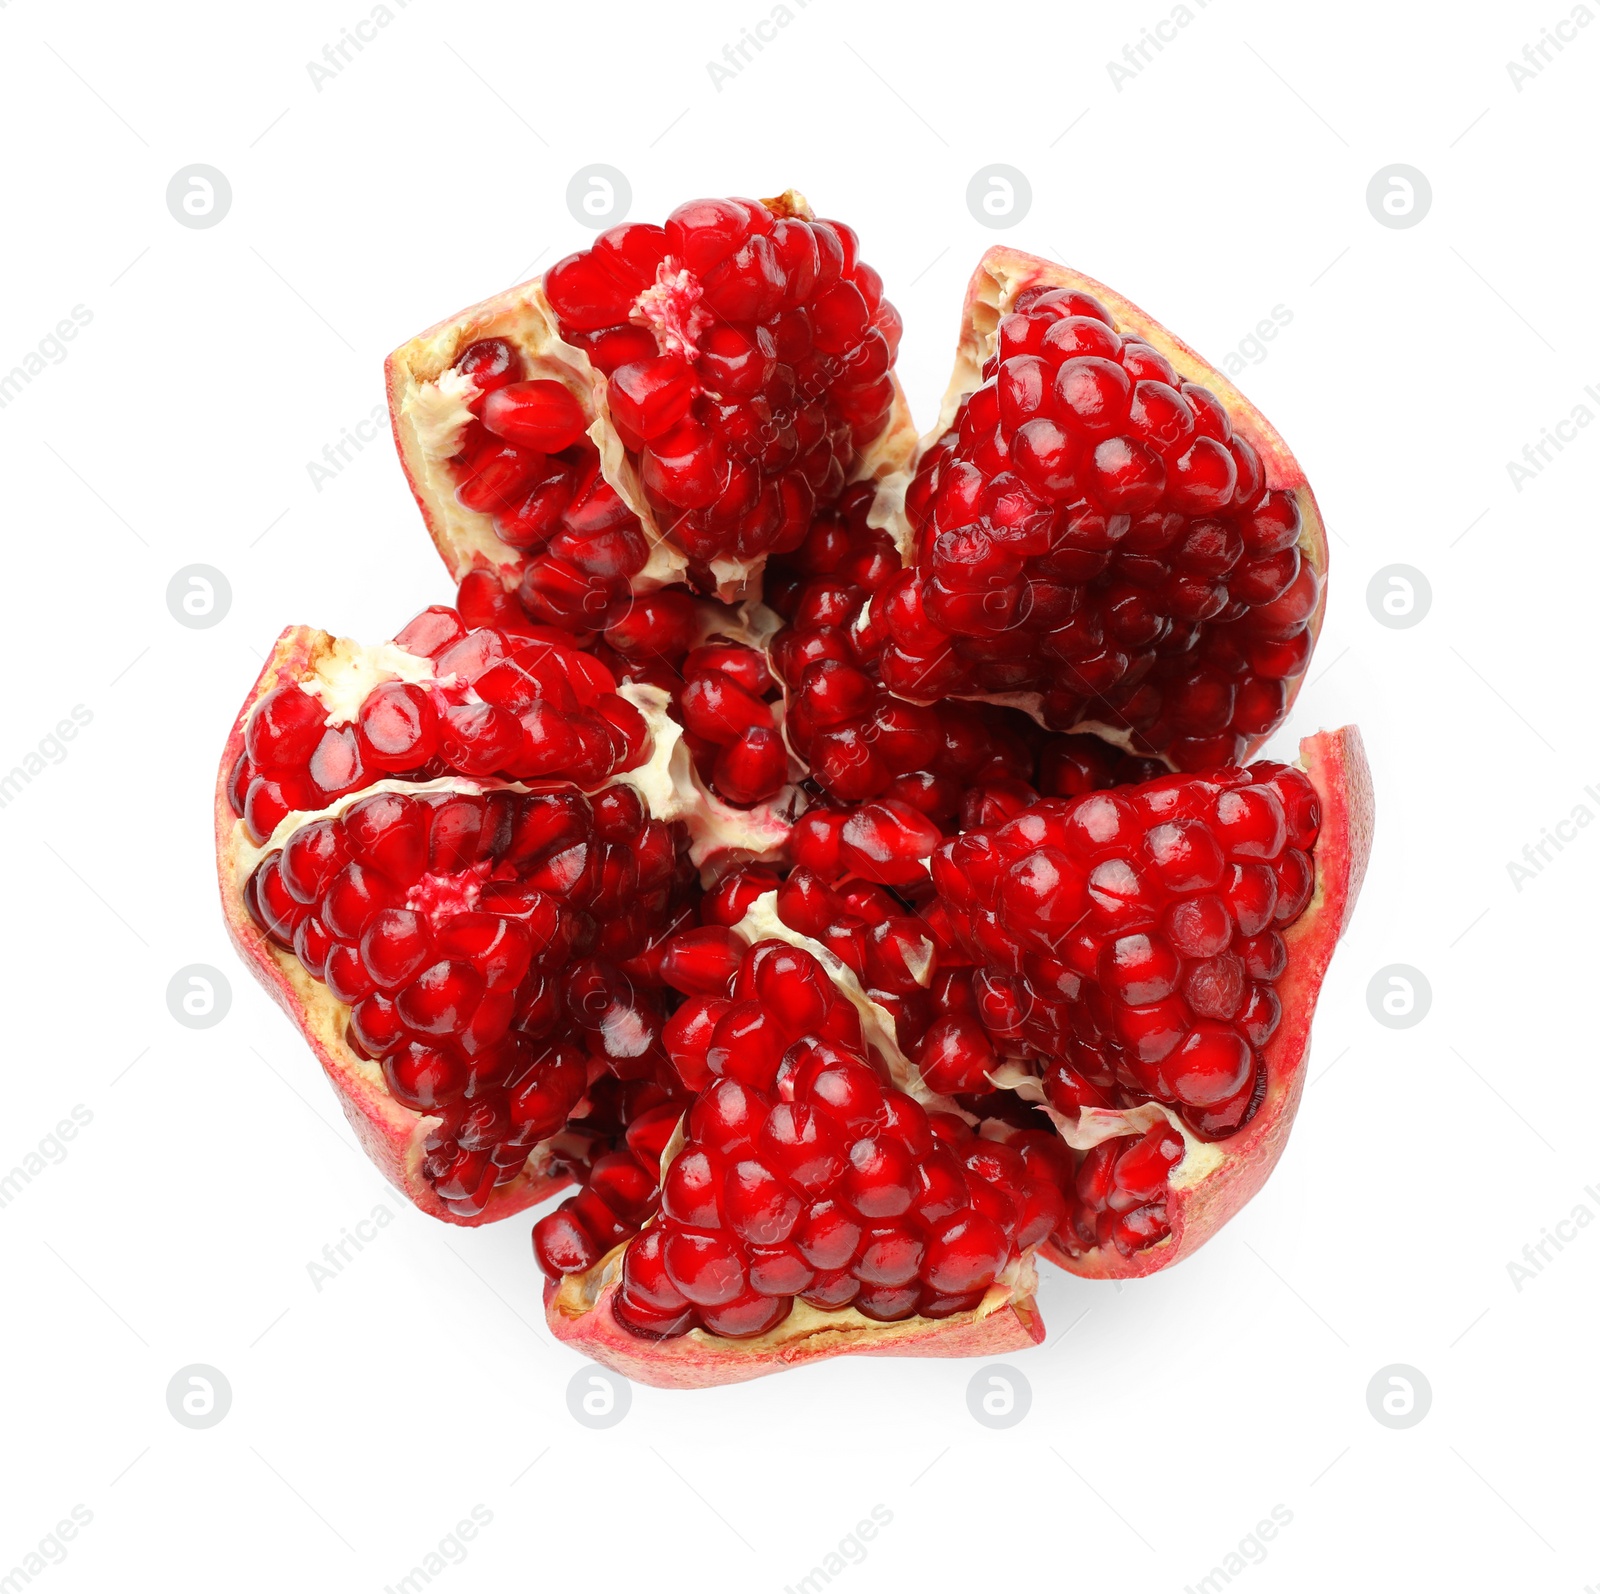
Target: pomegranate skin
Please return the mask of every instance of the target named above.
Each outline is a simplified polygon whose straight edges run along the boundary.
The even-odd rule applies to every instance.
[[[301,678],[336,641],[327,633],[307,626],[285,628],[240,710],[222,753],[215,792],[215,838],[219,888],[225,925],[238,955],[299,1030],[322,1067],[364,1151],[396,1189],[421,1210],[448,1223],[469,1226],[498,1221],[539,1202],[571,1183],[571,1174],[554,1165],[547,1142],[514,1180],[495,1188],[483,1212],[471,1217],[451,1213],[420,1172],[426,1135],[437,1119],[405,1108],[390,1095],[377,1064],[362,1061],[345,1042],[342,1009],[322,984],[306,973],[296,957],[271,945],[250,919],[241,890],[261,849],[254,848],[228,802],[228,776],[244,745],[244,725],[254,704],[281,683]]]
[[[937,1320],[916,1317],[896,1322],[874,1322],[851,1310],[824,1312],[798,1305],[790,1317],[766,1334],[745,1341],[716,1336],[697,1328],[667,1343],[634,1336],[616,1320],[610,1305],[621,1285],[622,1246],[618,1247],[585,1273],[545,1283],[546,1318],[555,1338],[637,1382],[664,1389],[695,1389],[738,1383],[841,1355],[912,1357],[995,1357],[1032,1348],[1043,1341],[1046,1332],[1033,1300],[1035,1274],[1028,1256],[1019,1261],[1010,1284],[996,1283],[976,1309]]]
[[[1264,1185],[1284,1149],[1304,1089],[1312,1021],[1320,988],[1335,946],[1350,922],[1370,854],[1374,823],[1374,802],[1370,774],[1359,730],[1351,726],[1302,739],[1299,758],[1321,800],[1323,817],[1315,851],[1316,887],[1305,913],[1283,932],[1289,962],[1276,987],[1283,1009],[1283,1021],[1262,1053],[1267,1072],[1267,1091],[1255,1116],[1236,1134],[1209,1144],[1191,1141],[1169,1179],[1167,1205],[1171,1235],[1128,1256],[1105,1244],[1074,1257],[1050,1240],[1041,1245],[1040,1254],[1082,1278],[1119,1279],[1143,1277],[1169,1267],[1195,1251],[1228,1222]]]

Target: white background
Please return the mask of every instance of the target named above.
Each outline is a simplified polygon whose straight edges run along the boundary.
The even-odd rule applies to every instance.
[[[93,1122],[0,1212],[6,1355],[0,1399],[0,1578],[79,1503],[93,1521],[40,1577],[48,1594],[105,1588],[383,1590],[480,1505],[493,1519],[433,1589],[784,1587],[800,1580],[877,1504],[893,1514],[844,1590],[986,1584],[1178,1591],[1201,1580],[1277,1504],[1293,1521],[1239,1577],[1250,1594],[1348,1586],[1572,1590],[1600,1579],[1593,1515],[1597,1229],[1585,1228],[1519,1291],[1506,1266],[1579,1204],[1600,1215],[1593,1011],[1600,834],[1587,828],[1518,892],[1506,864],[1600,787],[1592,711],[1597,426],[1516,491],[1505,465],[1600,384],[1592,165],[1600,24],[1517,89],[1505,67],[1567,3],[1291,6],[1215,0],[1119,91],[1105,65],[1168,11],[1163,0],[1031,8],[811,5],[720,89],[705,65],[768,13],[763,0],[682,7],[413,3],[319,90],[306,65],[366,14],[360,2],[134,7],[5,0],[0,373],[82,304],[93,321],[0,415],[9,571],[1,769],[21,759],[78,703],[93,721],[0,815],[8,868],[2,1173],[80,1103]],[[1012,1359],[1033,1387],[1028,1419],[993,1433],[967,1413],[968,1362],[845,1361],[698,1395],[638,1389],[625,1422],[595,1433],[567,1412],[575,1357],[544,1331],[527,1215],[486,1230],[449,1229],[404,1208],[362,1158],[308,1052],[230,954],[215,902],[209,820],[214,763],[232,717],[279,627],[301,621],[376,640],[449,590],[384,438],[316,491],[306,465],[381,402],[381,357],[410,334],[591,240],[566,208],[568,178],[595,161],[627,173],[637,220],[697,195],[803,189],[821,213],[852,221],[908,325],[900,370],[924,425],[943,391],[965,277],[994,240],[1053,255],[1110,282],[1218,362],[1279,305],[1293,318],[1240,383],[1292,442],[1334,534],[1329,618],[1292,731],[1360,722],[1378,781],[1379,835],[1364,896],[1321,999],[1307,1097],[1284,1163],[1259,1199],[1177,1271],[1122,1290],[1046,1275],[1047,1345]],[[1029,176],[1032,210],[1005,233],[981,228],[964,202],[968,179],[995,161]],[[164,203],[170,176],[197,161],[227,174],[233,208],[212,230],[179,227]],[[234,1392],[226,1420],[196,1433],[168,1415],[167,1381],[190,1362],[220,1368]],[[1427,174],[1433,208],[1414,229],[1380,227],[1364,200],[1373,173],[1401,161]],[[233,606],[213,629],[184,629],[167,612],[168,579],[195,561],[226,573]],[[1395,1432],[1368,1414],[1367,1382],[1392,1362],[1421,1369],[1434,1395],[1424,1422]],[[192,962],[227,972],[232,1012],[201,1033],[168,1016],[167,981]],[[1380,625],[1365,599],[1372,574],[1397,562],[1426,574],[1433,608],[1409,630]],[[1432,1011],[1405,1031],[1374,1021],[1367,982],[1394,962],[1425,973]],[[320,1293],[307,1265],[378,1203],[397,1219]]]

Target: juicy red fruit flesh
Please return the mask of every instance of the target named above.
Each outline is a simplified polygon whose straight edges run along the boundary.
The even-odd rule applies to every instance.
[[[659,1058],[660,1007],[621,977],[616,966],[643,951],[679,911],[688,884],[680,859],[681,835],[647,816],[631,788],[617,788],[591,801],[570,786],[536,793],[377,793],[299,827],[252,872],[244,897],[260,929],[348,1007],[345,1038],[357,1055],[379,1061],[389,1093],[403,1106],[441,1119],[426,1138],[423,1173],[450,1212],[471,1217],[482,1211],[496,1185],[515,1179],[535,1146],[559,1132],[586,1093],[591,1067],[636,1071]]]
[[[787,200],[699,200],[679,207],[663,227],[629,224],[603,233],[593,247],[558,262],[544,282],[564,338],[584,349],[607,377],[609,414],[636,465],[657,522],[700,572],[718,557],[758,555],[798,545],[816,509],[832,503],[890,417],[895,392],[890,374],[901,326],[875,272],[859,260],[851,228],[798,213]]]
[[[668,1043],[684,1078],[706,1081],[686,1120],[686,1139],[662,1179],[659,1216],[627,1247],[614,1311],[623,1326],[642,1338],[673,1338],[697,1326],[725,1338],[751,1338],[781,1325],[797,1300],[823,1311],[850,1306],[872,1320],[939,1318],[974,1309],[1011,1262],[1066,1223],[1068,1206],[1057,1161],[978,1137],[964,1121],[948,1113],[931,1114],[891,1084],[863,1040],[858,1019],[815,958],[782,942],[757,943],[722,980],[721,1017]],[[535,1253],[552,1278],[591,1264],[556,1214],[535,1229]]]
[[[592,789],[614,774],[635,767],[649,755],[649,733],[641,713],[617,691],[617,681],[600,661],[576,648],[569,636],[514,618],[515,630],[467,624],[457,611],[436,606],[416,617],[394,640],[400,647],[431,664],[434,678],[418,682],[387,680],[369,690],[352,723],[334,723],[321,698],[299,681],[278,685],[255,704],[245,725],[244,749],[229,781],[229,801],[259,846],[291,812],[315,812],[384,778],[432,779],[450,773],[521,780],[567,779]]]
[[[1182,378],[1162,354],[1132,332],[1119,331],[1103,304],[1076,290],[1031,288],[1019,295],[997,328],[995,352],[944,436],[921,459],[906,505],[918,538],[917,561],[880,599],[896,622],[880,663],[886,686],[911,698],[1021,691],[1040,693],[1045,721],[1064,730],[1085,719],[1127,728],[1140,750],[1166,753],[1180,769],[1201,769],[1233,762],[1284,718],[1291,683],[1305,670],[1322,578],[1299,551],[1300,513],[1293,493],[1269,487],[1261,458],[1211,392]]]
[[[1282,933],[1306,910],[1316,885],[1312,854],[1321,821],[1319,800],[1304,773],[1283,765],[1262,763],[1202,776],[1168,776],[1133,787],[1037,803],[994,830],[970,829],[935,853],[932,871],[958,940],[979,967],[975,982],[978,1012],[1001,1051],[1037,1061],[1047,1099],[1062,1112],[1155,1100],[1172,1106],[1201,1137],[1223,1137],[1241,1128],[1258,1108],[1267,1082],[1263,1053],[1282,1019],[1275,983],[1288,964]]]

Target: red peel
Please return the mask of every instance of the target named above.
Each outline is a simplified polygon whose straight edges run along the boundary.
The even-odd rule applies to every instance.
[[[994,1285],[976,1309],[937,1321],[917,1318],[887,1323],[874,1322],[851,1310],[824,1312],[798,1306],[787,1321],[756,1339],[735,1340],[712,1335],[698,1328],[669,1343],[636,1337],[618,1322],[610,1305],[620,1286],[621,1246],[587,1273],[545,1283],[546,1321],[556,1338],[635,1381],[660,1388],[702,1388],[737,1383],[840,1355],[916,1357],[995,1357],[1041,1344],[1046,1333],[1033,1299],[1033,1267],[1024,1262],[1013,1285]]]

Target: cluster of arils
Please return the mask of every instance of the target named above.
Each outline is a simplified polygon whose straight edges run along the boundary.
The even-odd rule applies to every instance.
[[[1131,732],[1136,746],[1168,755],[1179,769],[1203,769],[1238,761],[1251,741],[1277,727],[1310,656],[1323,575],[1301,552],[1302,516],[1293,490],[1270,484],[1261,455],[1210,388],[1181,377],[1168,356],[1116,320],[1101,300],[1079,289],[1039,285],[1018,292],[997,325],[980,383],[960,400],[948,429],[921,458],[905,504],[916,539],[916,566],[884,595],[886,683],[911,698],[1031,692],[1046,723],[1061,727],[1092,721]]]
[[[901,324],[852,233],[788,196],[685,204],[662,227],[632,224],[396,351],[388,370],[400,457],[458,591],[378,648],[286,631],[234,729],[218,785],[218,854],[230,926],[253,967],[310,1038],[368,1149],[422,1208],[458,1222],[492,1220],[577,1184],[533,1229],[554,1332],[656,1383],[717,1383],[838,1351],[962,1354],[1032,1343],[1035,1255],[1089,1276],[1137,1276],[1186,1255],[1251,1196],[1278,1157],[1299,1094],[1310,1008],[1363,868],[1371,801],[1354,732],[1309,739],[1302,768],[1245,761],[1285,716],[1320,621],[1326,545],[1310,491],[1277,434],[1221,378],[1127,302],[1046,262],[992,250],[974,280],[944,422],[917,450],[892,369]]]

